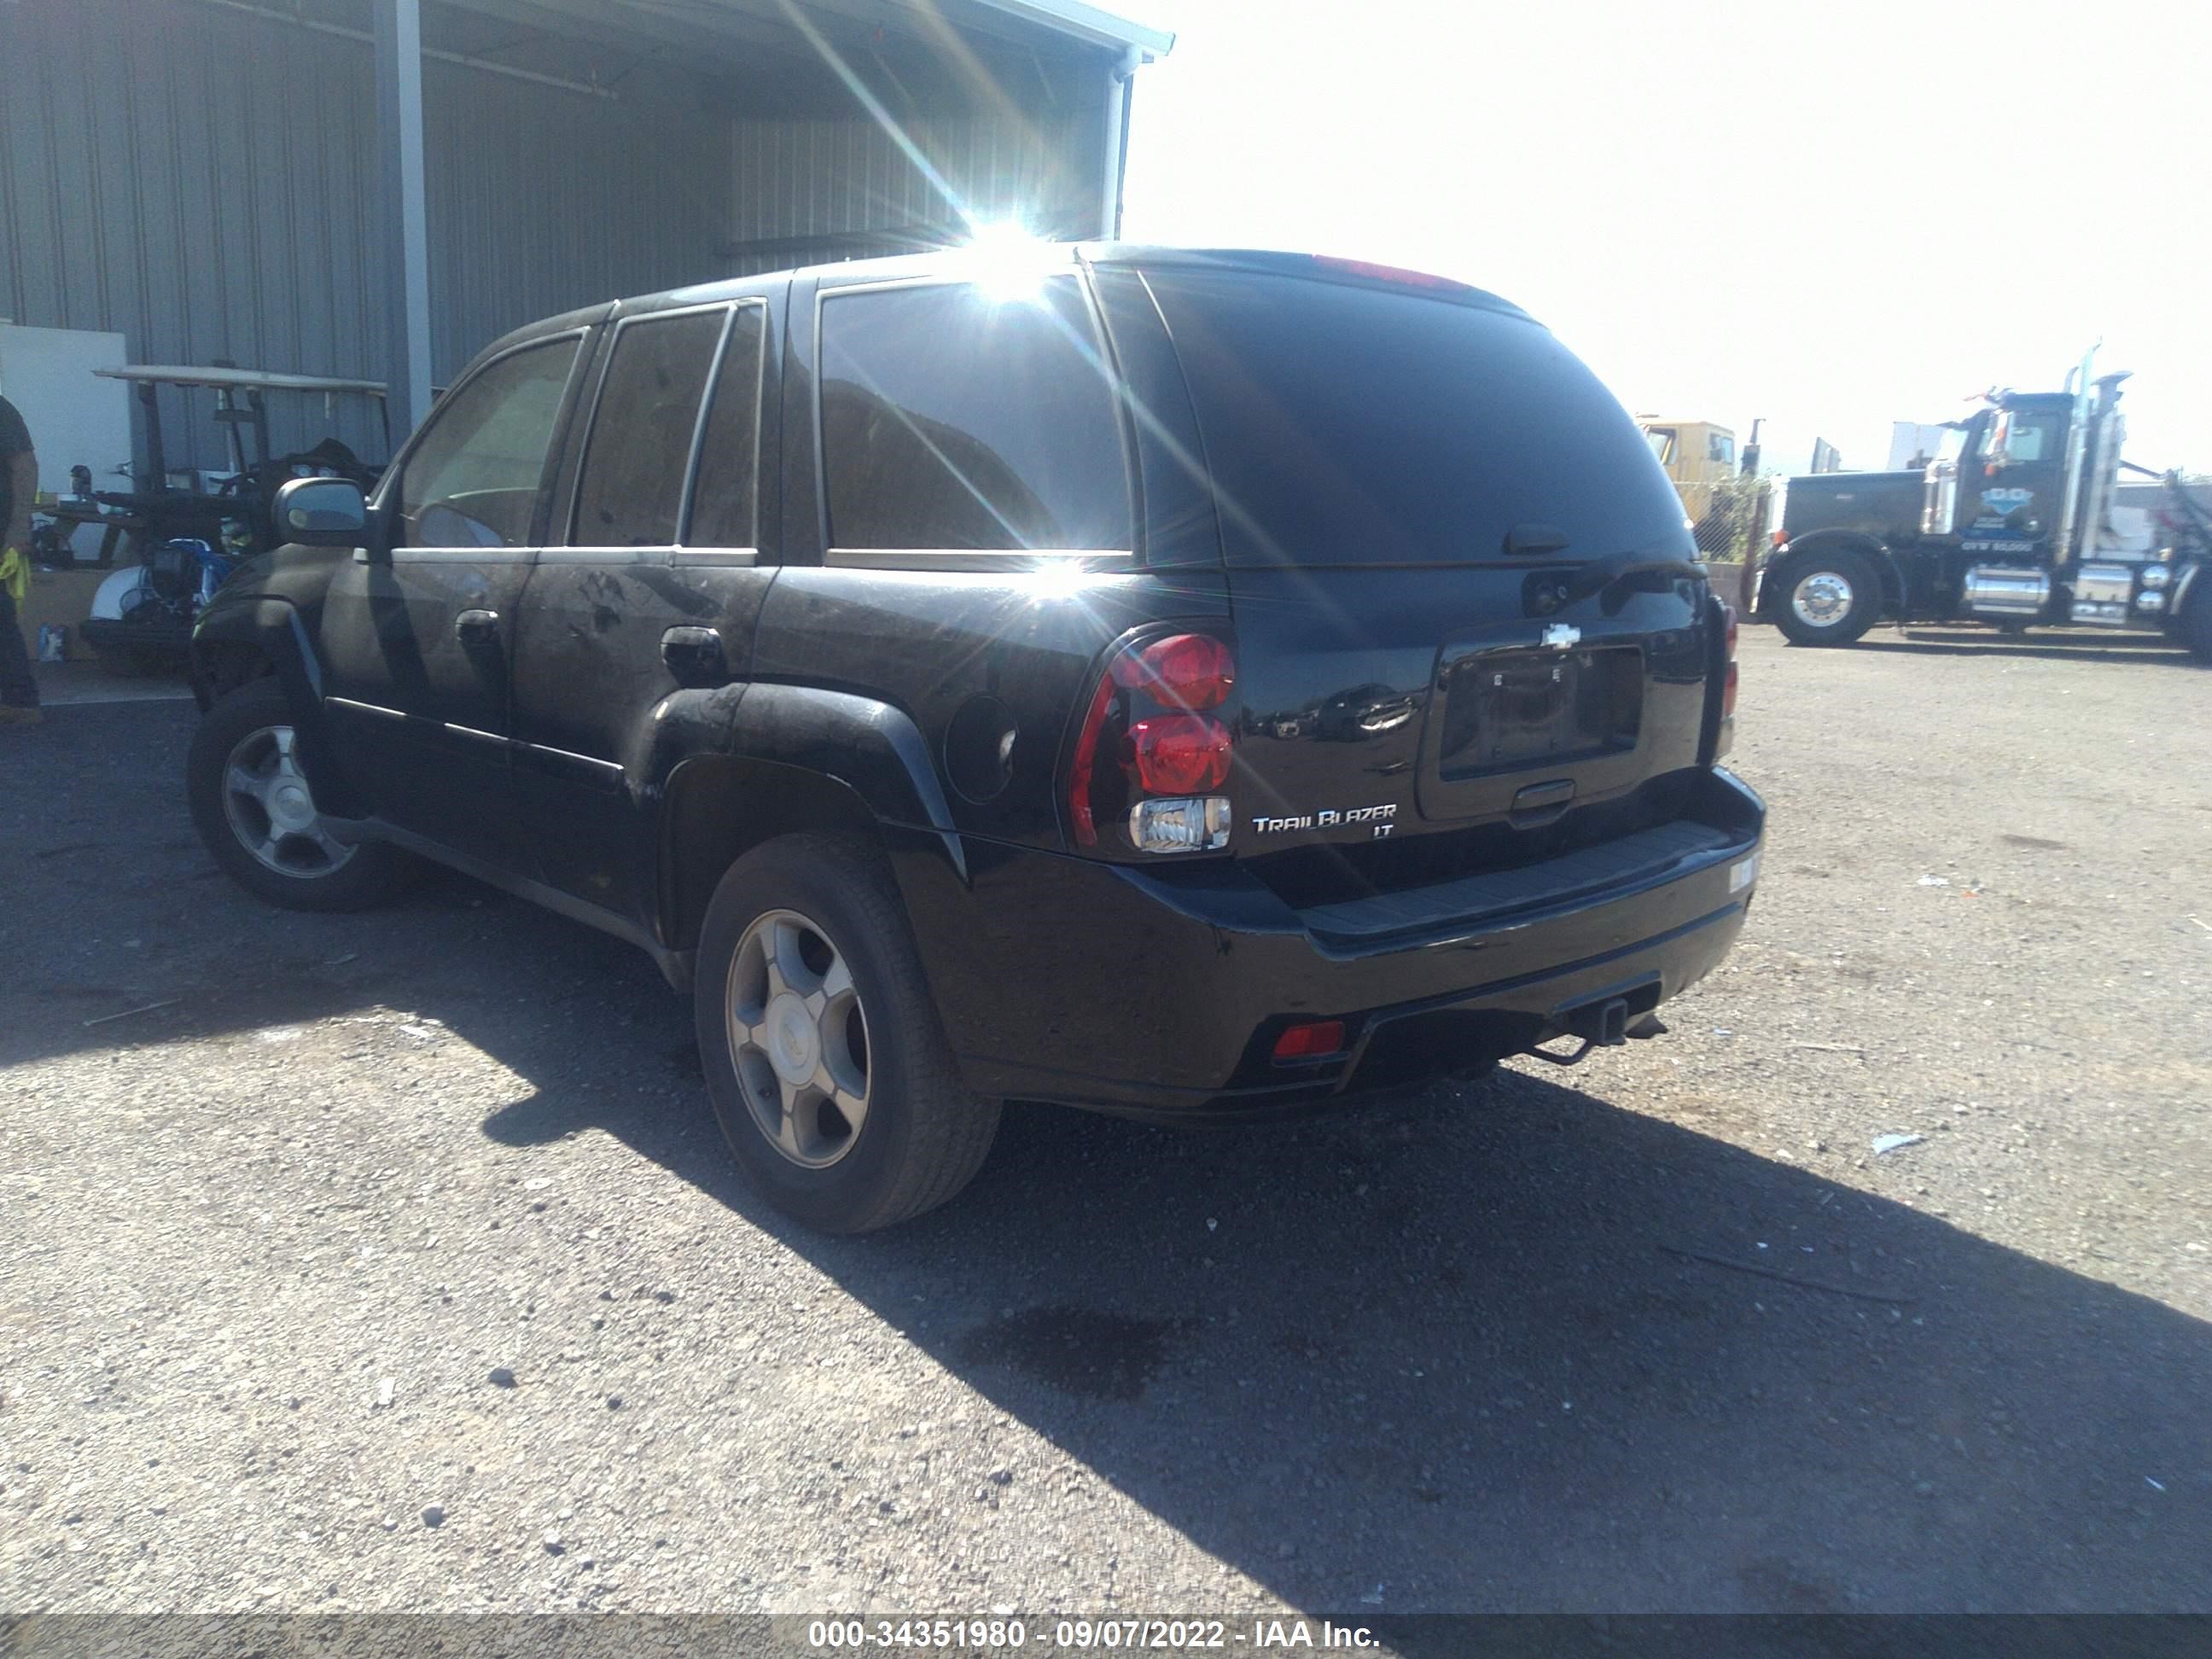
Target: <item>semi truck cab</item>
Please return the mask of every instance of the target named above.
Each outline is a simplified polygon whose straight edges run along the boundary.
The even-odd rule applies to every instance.
[[[2118,507],[2114,501],[2125,434],[2119,401],[2125,373],[2095,377],[2086,359],[2060,392],[1992,393],[1986,406],[1953,425],[1923,473],[1827,474],[1788,479],[1778,494],[1774,549],[1755,586],[1754,614],[1776,623],[1794,643],[1849,645],[1886,616],[1899,621],[1987,620],[2014,631],[2033,624],[2158,630],[2212,662],[2212,580],[2199,580],[2212,556],[2212,523],[2177,489],[2164,514]]]

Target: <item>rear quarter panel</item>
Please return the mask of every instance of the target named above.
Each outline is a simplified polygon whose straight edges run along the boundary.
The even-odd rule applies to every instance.
[[[942,782],[955,825],[961,832],[1041,847],[1060,848],[1063,825],[1056,787],[1064,740],[1106,645],[1132,628],[1167,619],[1221,626],[1229,611],[1220,573],[934,572],[796,567],[781,571],[763,608],[753,665],[754,680],[809,684],[883,701],[908,715],[921,732]],[[986,697],[1003,705],[1016,726],[1010,772],[998,793],[981,800],[959,792],[946,763],[946,738],[963,708]]]

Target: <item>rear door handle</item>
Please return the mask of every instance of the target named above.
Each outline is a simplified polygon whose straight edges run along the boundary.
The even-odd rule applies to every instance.
[[[663,634],[660,649],[663,661],[679,684],[694,689],[725,684],[731,678],[721,638],[717,629],[688,625],[668,628]]]
[[[478,647],[494,646],[499,642],[499,616],[495,611],[483,609],[470,609],[460,611],[455,618],[454,633],[463,645]]]

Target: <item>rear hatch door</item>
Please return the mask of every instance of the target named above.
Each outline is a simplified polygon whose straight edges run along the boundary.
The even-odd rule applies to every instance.
[[[1677,496],[1632,421],[1596,379],[1547,331],[1504,303],[1455,285],[1419,289],[1363,269],[1309,261],[1304,270],[1164,265],[1146,272],[1182,360],[1218,504],[1243,704],[1234,781],[1237,855],[1280,865],[1286,885],[1310,900],[1390,889],[1548,856],[1577,842],[1646,828],[1672,814],[1698,762],[1714,648],[1705,586]]]

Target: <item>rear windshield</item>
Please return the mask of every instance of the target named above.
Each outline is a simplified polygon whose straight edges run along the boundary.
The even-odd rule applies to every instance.
[[[1506,535],[1518,526],[1547,526],[1565,534],[1569,559],[1636,551],[1694,556],[1680,502],[1640,429],[1595,376],[1541,326],[1510,313],[1376,289],[1263,274],[1154,268],[1147,273],[1183,362],[1221,508],[1224,550],[1231,565],[1444,564],[1503,556]]]

